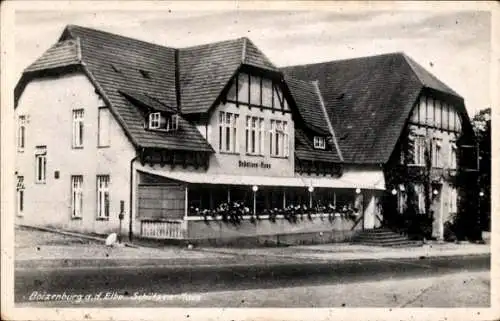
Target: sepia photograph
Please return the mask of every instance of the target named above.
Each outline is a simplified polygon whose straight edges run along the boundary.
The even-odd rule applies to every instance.
[[[319,10],[281,6],[279,11],[226,5],[220,10],[204,6],[179,9],[168,6],[145,10],[104,10],[90,6],[77,10],[47,6],[36,10],[25,7],[14,11],[11,39],[14,46],[8,61],[12,102],[8,101],[11,144],[1,152],[10,154],[12,167],[2,164],[2,176],[11,176],[9,199],[12,233],[13,307],[22,308],[458,308],[492,308],[491,289],[492,177],[492,11],[476,9],[400,9]]]

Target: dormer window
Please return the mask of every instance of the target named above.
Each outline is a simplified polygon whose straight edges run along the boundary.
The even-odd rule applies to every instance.
[[[159,112],[149,113],[149,129],[160,129],[160,123],[161,115]]]
[[[167,131],[174,131],[178,129],[179,119],[178,115],[174,114],[166,116],[159,112],[153,112],[149,114],[149,124],[148,128],[152,130]]]
[[[326,144],[325,137],[319,136],[314,136],[314,148],[317,149],[324,149],[326,148]]]

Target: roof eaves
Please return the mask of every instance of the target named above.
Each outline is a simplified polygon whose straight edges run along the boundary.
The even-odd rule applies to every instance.
[[[317,95],[319,100],[322,111],[333,139],[334,145],[336,149],[338,156],[342,162],[344,159],[336,137],[335,132],[329,118],[319,87],[319,83],[316,79],[313,83]]]

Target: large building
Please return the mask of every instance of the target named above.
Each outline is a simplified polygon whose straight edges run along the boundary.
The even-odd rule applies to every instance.
[[[71,25],[66,27],[57,43],[26,69],[16,87],[15,100],[17,122],[17,222],[21,224],[47,226],[89,233],[105,234],[118,231],[130,237],[222,242],[239,238],[284,239],[294,242],[326,242],[347,240],[359,230],[377,228],[392,218],[405,212],[405,180],[393,175],[414,168],[425,168],[425,144],[430,140],[433,152],[432,167],[445,174],[433,179],[431,192],[417,179],[412,181],[418,200],[418,211],[426,215],[432,210],[433,224],[432,235],[440,239],[443,235],[443,223],[456,211],[459,193],[452,181],[461,146],[473,146],[473,135],[462,97],[402,53],[291,67],[277,68],[249,39],[244,38],[185,48],[170,48],[96,30]],[[429,193],[433,208],[426,208],[424,200]]]

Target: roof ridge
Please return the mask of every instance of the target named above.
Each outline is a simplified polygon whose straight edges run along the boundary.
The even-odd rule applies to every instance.
[[[198,49],[215,45],[220,45],[222,44],[240,41],[247,37],[239,37],[237,38],[236,38],[221,40],[213,42],[209,42],[201,44],[194,45],[192,46],[178,47],[175,49],[183,50],[187,50]]]
[[[402,56],[407,65],[409,66],[411,70],[414,75],[420,82],[423,86],[428,87],[425,80],[421,78],[420,73],[420,72],[416,70],[417,65],[421,68],[435,81],[442,85],[449,91],[454,95],[460,97],[460,95],[454,90],[449,86],[442,81],[432,73],[425,68],[408,55],[402,52]]]
[[[131,37],[107,31],[76,25],[70,24],[68,25],[67,25],[61,36],[64,35],[64,31],[67,31],[72,38],[76,38],[74,35],[73,30],[76,28],[103,34],[110,35],[114,37],[118,37],[123,39],[124,40],[130,40],[146,44],[160,47],[168,49],[176,49],[176,48],[164,45]]]
[[[372,58],[377,58],[389,56],[393,56],[404,55],[404,52],[400,51],[396,51],[398,52],[392,52],[374,55],[370,55],[357,57],[348,58],[333,60],[311,63],[294,65],[284,66],[280,67],[280,69],[283,69],[299,67],[308,67],[325,64],[331,63],[346,62],[351,62],[357,60],[362,60]]]
[[[343,162],[344,160],[343,156],[336,138],[335,132],[333,127],[330,121],[321,93],[319,87],[319,81],[317,80],[313,80],[315,81],[311,81],[316,91],[316,93],[318,97],[322,111],[326,120],[328,127],[330,130],[337,153],[341,161]]]

